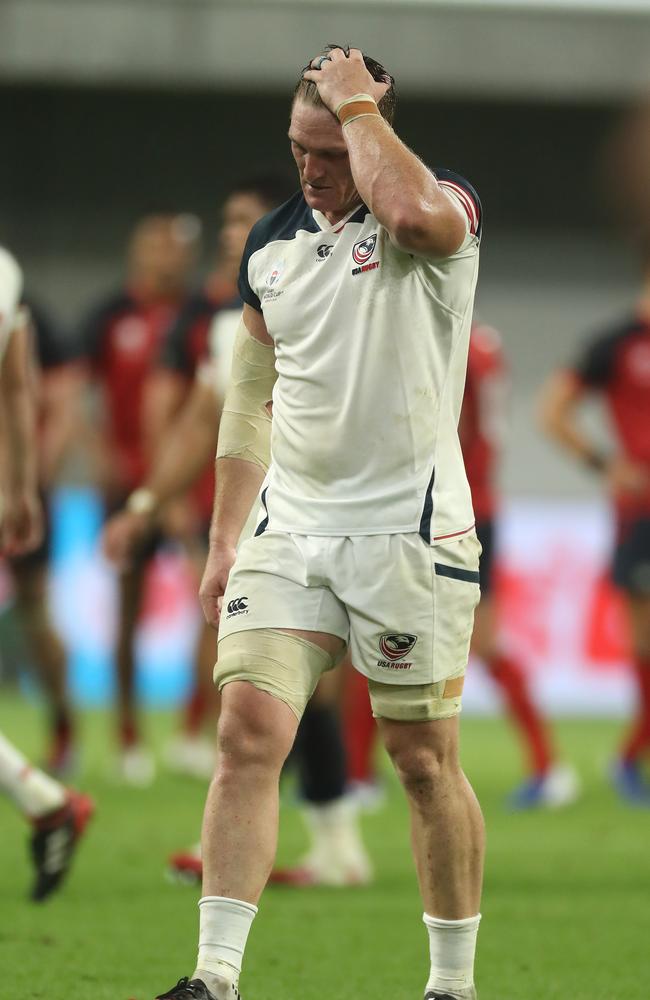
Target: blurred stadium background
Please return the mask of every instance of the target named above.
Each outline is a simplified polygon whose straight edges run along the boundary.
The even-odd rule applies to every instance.
[[[554,715],[619,716],[630,710],[632,691],[623,611],[606,580],[612,529],[601,484],[554,449],[535,426],[536,395],[543,377],[575,354],[585,337],[630,309],[640,286],[640,263],[617,223],[608,144],[621,118],[650,88],[650,3],[645,0],[392,0],[235,0],[0,0],[0,242],[10,247],[24,266],[29,291],[52,310],[68,338],[91,301],[121,280],[127,236],[138,216],[158,207],[197,214],[204,226],[203,265],[210,259],[224,195],[236,180],[261,168],[292,168],[285,136],[291,88],[302,65],[328,41],[351,42],[384,61],[396,78],[399,98],[397,132],[429,163],[449,166],[467,175],[481,194],[486,221],[477,302],[480,317],[500,330],[513,376],[502,482],[500,595],[505,640],[529,664],[540,699]],[[96,551],[101,515],[87,468],[69,461],[57,490],[52,601],[69,648],[73,691],[82,704],[105,706],[111,691],[113,575]],[[189,578],[176,557],[161,565],[144,620],[139,649],[142,691],[149,703],[173,705],[189,687],[190,653],[198,621]],[[580,886],[598,887],[598,858],[583,871],[567,866],[563,850],[600,829],[612,838],[614,855],[632,857],[645,884],[650,873],[640,858],[645,826],[591,791],[582,828],[574,815],[564,843],[549,818],[515,835],[502,816],[494,819],[496,851],[505,868],[524,836],[541,851],[530,870],[518,860],[511,871],[543,896],[542,858]],[[630,987],[624,992],[592,982],[587,990],[544,979],[542,957],[529,992],[511,967],[512,985],[500,994],[493,982],[480,996],[490,999],[646,997],[647,986],[631,952]],[[470,747],[495,816],[504,773],[512,776],[511,747],[502,773],[496,727],[469,731]],[[607,723],[562,729],[564,743],[589,768],[594,784],[613,741],[613,728]],[[22,665],[12,626],[10,577],[4,574],[0,592],[1,677],[12,678]],[[7,693],[2,721],[8,732],[38,751],[38,720]],[[467,712],[494,714],[499,704],[487,682],[476,671],[469,684]],[[171,825],[171,837],[191,837],[203,796],[162,785],[196,814]],[[568,890],[546,910],[538,894],[528,904],[543,911],[540,933],[548,942],[558,913],[570,923]],[[487,965],[498,970],[506,944],[510,883],[497,908],[504,940],[489,939]],[[634,908],[611,864],[602,887],[613,906]],[[490,737],[495,787],[471,734]],[[117,993],[88,983],[86,996],[127,997],[126,973]],[[282,901],[276,913],[285,933],[292,927],[292,908]],[[321,892],[310,905],[309,915],[326,910],[329,897]],[[608,429],[596,409],[588,419],[607,441]],[[166,808],[160,789],[150,807],[160,820]],[[125,802],[109,800],[106,813],[117,821]],[[525,891],[509,911],[528,916]],[[92,883],[89,877],[70,889],[77,901]],[[524,957],[532,942],[521,935],[512,939]],[[161,904],[170,927],[178,902]],[[588,970],[586,943],[571,940]],[[406,865],[389,868],[391,880],[405,878]],[[396,970],[387,996],[402,996]],[[33,928],[20,919],[18,935],[28,941]],[[579,919],[588,922],[589,902],[583,897]],[[381,852],[379,832],[372,828],[369,841]],[[170,846],[163,836],[153,843],[160,854]],[[99,767],[96,732],[90,759]],[[163,715],[156,724],[165,733],[170,725]],[[140,868],[135,883],[146,894]],[[159,873],[159,856],[148,867]]]
[[[0,7],[0,113],[7,141],[0,162],[0,235],[24,264],[30,291],[53,309],[70,337],[89,303],[121,279],[126,236],[138,215],[160,206],[197,213],[204,223],[206,259],[214,242],[220,204],[231,183],[261,166],[291,168],[285,136],[288,96],[299,64],[327,38],[357,39],[386,60],[398,80],[400,134],[427,160],[469,173],[484,202],[486,226],[477,303],[480,316],[501,331],[513,376],[502,481],[507,502],[503,546],[514,550],[512,572],[550,580],[547,590],[532,585],[524,622],[519,598],[515,642],[533,644],[529,659],[545,661],[539,681],[552,708],[624,710],[626,688],[618,608],[593,620],[592,598],[601,601],[596,584],[610,545],[607,515],[598,481],[566,460],[540,435],[534,420],[535,395],[544,374],[574,355],[585,336],[628,309],[639,287],[639,264],[613,228],[612,207],[602,170],[604,146],[623,109],[642,92],[648,76],[649,6],[642,2],[461,2],[328,3],[327,10],[302,2],[231,3],[188,0],[183,3],[5,1]],[[81,694],[95,697],[106,685],[74,673]],[[568,694],[553,670],[577,674]],[[595,660],[594,684],[584,689],[580,675]],[[178,675],[158,697],[175,695],[183,679]],[[480,706],[491,706],[488,690],[475,692]],[[580,616],[576,622],[576,586],[580,592]],[[573,593],[571,616],[561,613]]]

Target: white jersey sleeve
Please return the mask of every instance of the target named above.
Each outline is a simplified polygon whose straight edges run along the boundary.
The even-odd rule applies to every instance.
[[[21,296],[23,283],[21,269],[13,256],[5,248],[0,247],[0,362],[4,354],[11,333],[14,327]]]

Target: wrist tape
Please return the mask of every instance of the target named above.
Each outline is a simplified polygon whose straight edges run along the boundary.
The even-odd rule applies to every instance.
[[[381,117],[381,114],[375,101],[370,94],[357,94],[340,103],[336,109],[336,114],[343,128],[352,121],[358,118],[366,116],[374,116]]]

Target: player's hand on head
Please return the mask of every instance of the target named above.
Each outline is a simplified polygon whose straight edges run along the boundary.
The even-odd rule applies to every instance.
[[[200,601],[207,623],[214,628],[218,629],[222,603],[228,579],[229,574],[236,557],[236,549],[232,547],[211,545],[199,591]]]
[[[316,84],[321,98],[327,107],[334,113],[340,104],[347,99],[360,93],[370,94],[378,104],[391,85],[390,81],[375,81],[366,67],[361,50],[352,48],[347,52],[339,47],[325,54],[319,55],[311,61],[309,69],[303,71],[303,78]]]

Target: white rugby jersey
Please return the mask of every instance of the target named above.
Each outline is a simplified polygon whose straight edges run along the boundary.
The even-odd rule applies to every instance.
[[[301,192],[257,222],[250,234],[242,262],[239,287],[243,300],[262,314],[275,347],[278,376],[273,396],[272,463],[261,494],[267,516],[259,528],[318,535],[352,535],[419,531],[428,542],[443,541],[471,530],[474,520],[457,430],[463,395],[481,232],[481,203],[471,184],[448,170],[435,170],[436,178],[464,209],[468,220],[467,236],[461,248],[449,259],[429,259],[404,252],[392,244],[387,231],[363,204],[334,226],[307,205]]]
[[[9,338],[14,327],[22,290],[22,273],[16,261],[10,253],[0,246],[0,364],[4,355]]]

